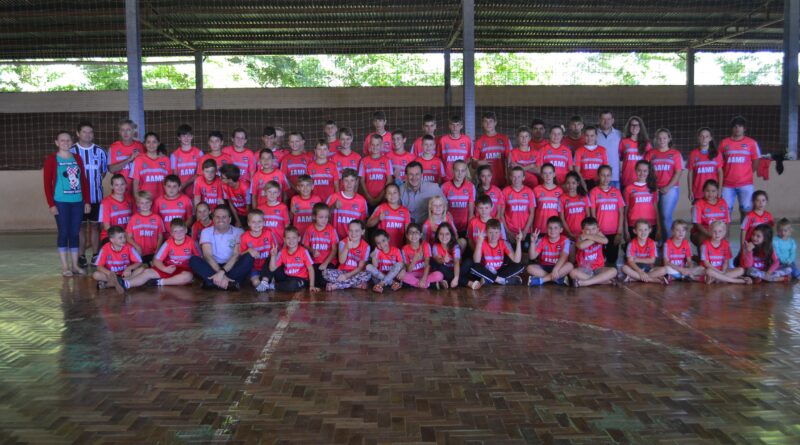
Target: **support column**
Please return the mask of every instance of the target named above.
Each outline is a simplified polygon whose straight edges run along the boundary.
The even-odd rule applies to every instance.
[[[141,140],[145,133],[144,107],[143,100],[142,67],[142,55],[139,22],[139,4],[138,0],[125,0],[126,22],[127,67],[128,69],[128,98],[129,118],[135,122],[138,126],[138,136]]]
[[[195,91],[195,110],[202,110],[203,106],[203,53],[200,51],[195,51],[195,84],[196,82]]]
[[[798,51],[800,51],[800,0],[785,0],[784,2],[783,63],[781,102],[781,141],[790,159],[797,159],[798,141]]]
[[[472,139],[476,137],[475,130],[475,85],[474,62],[474,51],[475,47],[474,34],[474,0],[462,0],[462,10],[463,30],[462,34],[463,42],[463,95],[464,117],[464,126],[466,134]]]
[[[695,50],[691,48],[687,50],[686,59],[686,76],[687,98],[687,106],[695,106]]]
[[[451,74],[451,53],[450,49],[445,49],[444,54],[444,105],[447,110],[452,106],[452,97]]]

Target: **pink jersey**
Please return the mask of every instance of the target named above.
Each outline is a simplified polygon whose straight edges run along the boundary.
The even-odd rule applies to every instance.
[[[561,207],[567,227],[572,234],[576,236],[582,232],[581,224],[584,219],[590,215],[590,209],[592,206],[588,196],[583,196],[577,195],[573,197],[566,194],[566,193],[561,195],[560,200]]]
[[[627,245],[626,254],[627,258],[632,258],[636,262],[640,262],[640,260],[655,258],[657,257],[657,247],[655,241],[649,238],[646,239],[644,245],[641,244],[639,239],[635,238]]]
[[[401,247],[403,244],[405,229],[410,223],[410,213],[407,208],[401,205],[397,209],[393,209],[389,203],[382,203],[374,210],[373,215],[380,215],[380,219],[378,224],[378,228],[385,230],[389,236],[389,244],[396,247]]]
[[[272,205],[267,204],[258,208],[264,212],[264,228],[272,232],[274,235],[279,245],[283,245],[284,230],[289,223],[289,216],[287,206],[281,202],[276,203],[278,204]]]
[[[425,181],[439,184],[445,176],[445,170],[443,162],[440,158],[434,157],[430,159],[426,159],[422,157],[418,157],[414,160],[422,165],[422,180]]]
[[[539,158],[538,159],[538,164],[540,167],[548,163],[552,164],[555,169],[555,180],[556,184],[562,184],[564,181],[568,172],[572,169],[572,153],[569,148],[562,144],[556,148],[549,144],[548,144],[541,149]]]
[[[187,236],[179,245],[173,238],[166,240],[155,254],[154,258],[160,261],[166,266],[174,265],[179,270],[189,270],[189,261],[192,256],[199,256],[201,255],[196,243]]]
[[[276,267],[284,266],[284,273],[288,276],[308,280],[309,278],[308,268],[314,264],[308,251],[303,246],[297,246],[294,252],[290,252],[288,247],[284,247],[280,252],[276,261]]]
[[[200,236],[201,232],[206,228],[213,226],[213,220],[209,218],[208,224],[204,224],[202,220],[197,220],[192,224],[191,231],[192,240],[198,243]]]
[[[401,181],[405,181],[405,169],[408,164],[412,162],[416,159],[416,155],[410,152],[406,152],[402,154],[398,154],[394,151],[385,156],[391,161],[394,172],[393,173],[396,178]]]
[[[194,181],[193,191],[194,197],[200,197],[200,201],[205,202],[210,206],[212,211],[220,204],[223,198],[222,193],[222,183],[218,176],[210,183],[203,177],[199,177]]]
[[[370,253],[370,246],[362,238],[356,248],[349,248],[345,262],[339,265],[338,269],[347,272],[355,270],[358,266],[360,262],[365,262],[368,260]],[[339,252],[341,252],[348,247],[349,240],[346,238],[339,242]]]
[[[348,226],[351,220],[356,219],[365,221],[367,217],[367,203],[364,197],[359,194],[355,194],[351,197],[347,197],[342,191],[337,194],[331,195],[326,200],[326,204],[332,209],[332,219],[333,225],[340,239],[346,239],[348,232]]]
[[[405,260],[400,249],[395,246],[389,246],[388,252],[385,252],[379,249],[376,250],[377,269],[383,273],[390,271],[394,266],[394,265],[399,263],[404,264]]]
[[[346,155],[339,151],[334,155],[331,159],[336,166],[339,177],[341,177],[344,169],[347,168],[353,169],[354,171],[358,171],[358,167],[360,163],[361,159],[361,155],[355,152],[350,151],[352,152]]]
[[[164,195],[155,200],[153,207],[153,211],[161,217],[168,228],[170,222],[176,218],[181,218],[185,222],[189,221],[193,214],[193,207],[192,202],[189,197],[183,194],[180,194],[172,199]]]
[[[625,206],[622,194],[619,190],[614,187],[610,187],[604,191],[599,186],[592,189],[589,196],[590,201],[594,208],[595,216],[598,221],[598,225],[601,232],[606,236],[618,234],[620,220],[619,217],[619,210]]]
[[[574,153],[577,149],[585,145],[585,137],[582,133],[578,138],[574,138],[568,134],[563,137],[562,144],[568,148]]]
[[[154,213],[146,216],[136,213],[131,218],[125,231],[132,236],[133,240],[141,249],[141,256],[151,255],[155,253],[158,247],[158,237],[166,231],[163,221],[159,216]]]
[[[510,254],[510,251],[503,240],[499,240],[495,246],[491,246],[488,240],[484,240],[481,247],[481,264],[486,267],[489,267],[495,270],[499,270],[503,265],[505,256]]]
[[[282,192],[288,190],[290,187],[287,179],[285,175],[281,170],[273,169],[272,171],[267,173],[262,170],[257,170],[253,176],[253,181],[250,185],[251,187],[250,191],[251,199],[255,203],[255,207],[265,205],[267,200],[266,195],[266,183],[273,181],[278,183]]]
[[[165,156],[158,156],[155,160],[146,155],[140,155],[134,161],[131,166],[129,174],[132,180],[138,181],[140,191],[147,191],[151,193],[154,200],[163,194],[163,182],[165,177],[171,172],[169,159]]]
[[[332,156],[336,154],[341,146],[342,146],[339,140],[337,138],[336,140],[330,141],[327,142],[328,146],[328,159],[329,161],[332,157]]]
[[[472,152],[472,143],[467,135],[462,135],[456,139],[452,138],[449,134],[441,137],[441,147],[440,154],[445,167],[445,176],[446,180],[452,180],[454,176],[453,171],[453,164],[458,160],[464,160],[469,166],[470,160],[470,156]]]
[[[421,135],[414,142],[411,147],[411,152],[417,155],[421,155],[423,152],[423,146],[422,144],[423,140]],[[441,136],[435,136],[436,154],[441,153]]]
[[[681,153],[675,149],[669,149],[664,152],[657,150],[650,150],[645,154],[644,159],[650,162],[656,178],[656,183],[658,188],[663,188],[672,180],[675,175],[679,175],[683,169],[683,162]],[[679,182],[674,185],[679,187]]]
[[[676,245],[673,239],[668,239],[663,245],[663,260],[665,265],[671,265],[679,267],[686,267],[691,260],[692,254],[691,247],[689,241],[685,239],[678,245]]]
[[[327,198],[335,193],[335,187],[338,183],[340,179],[339,173],[335,164],[330,160],[323,164],[319,164],[316,162],[312,162],[307,166],[307,170],[313,181],[313,189],[312,194],[322,199]]]
[[[475,142],[472,156],[474,160],[482,161],[486,161],[491,168],[492,174],[492,184],[503,188],[506,184],[506,166],[508,157],[511,150],[511,143],[509,137],[503,134],[497,133],[493,136],[481,135]]]
[[[594,147],[583,146],[577,149],[575,153],[575,165],[578,166],[581,177],[586,180],[597,180],[598,174],[598,168],[602,165],[608,165],[608,161],[606,149],[604,147],[595,145]]]
[[[445,260],[443,265],[450,267],[454,267],[456,259],[460,262],[461,258],[461,251],[460,247],[457,243],[453,246],[452,251],[448,251],[447,247],[439,243],[435,243],[432,247],[432,256],[436,256],[440,257]]]
[[[242,234],[240,238],[240,253],[243,254],[252,248],[256,253],[252,270],[255,271],[261,271],[263,267],[268,261],[270,252],[273,247],[277,245],[276,239],[273,233],[269,230],[262,230],[260,234],[256,235],[250,230]]]
[[[539,185],[534,190],[536,208],[534,214],[534,221],[532,230],[537,229],[542,233],[546,233],[547,229],[547,220],[551,217],[560,215],[561,207],[561,197],[563,190],[557,186],[551,189],[547,189],[544,185]]]
[[[531,149],[528,151],[523,151],[518,148],[511,150],[509,157],[510,164],[516,164],[524,168],[530,165],[538,165],[541,152],[540,150],[535,150]],[[539,185],[538,177],[533,173],[526,170],[525,173],[524,185],[532,189]]]
[[[431,246],[426,242],[422,242],[419,248],[415,249],[409,244],[404,245],[402,249],[402,253],[405,259],[406,263],[411,265],[411,272],[422,271],[425,265],[425,260],[428,260],[431,256]],[[419,251],[423,257],[415,261],[415,256]]]
[[[646,220],[652,227],[655,227],[658,215],[657,205],[658,201],[658,191],[651,192],[646,184],[635,182],[626,187],[623,198],[627,207],[627,219],[628,225],[632,228],[637,220],[642,219]]]
[[[531,212],[535,212],[541,204],[536,198],[536,192],[523,185],[521,189],[517,191],[511,186],[507,186],[503,191],[503,195],[506,203],[504,212],[505,222],[508,230],[515,234],[521,233],[525,227],[530,217]]]
[[[232,163],[231,159],[227,154],[223,153],[217,156],[209,153],[202,156],[198,161],[197,165],[196,172],[198,176],[202,176],[202,165],[205,161],[210,159],[215,161],[217,170],[217,176],[221,175],[220,174],[219,169],[224,165]]]
[[[721,141],[719,145],[719,150],[723,158],[723,169],[724,187],[729,187],[734,188],[753,184],[753,162],[760,157],[761,153],[758,143],[750,137],[745,136],[741,139],[736,141],[731,138],[726,138]]]
[[[537,259],[539,264],[547,266],[555,266],[563,253],[568,253],[571,246],[570,240],[565,235],[560,235],[558,239],[554,241],[547,236],[542,237],[537,243],[535,248],[538,253]]]
[[[119,250],[115,250],[111,243],[107,243],[101,248],[94,266],[103,267],[120,276],[128,266],[142,262],[141,256],[131,244],[127,243]]]
[[[476,190],[474,184],[464,179],[460,187],[455,185],[453,181],[446,182],[442,187],[442,192],[448,202],[448,208],[453,218],[458,232],[462,232],[466,230],[468,221],[470,217],[469,204],[475,202],[476,196]]]
[[[223,148],[222,152],[228,156],[233,164],[239,167],[240,175],[240,180],[250,182],[255,172],[258,168],[258,163],[257,156],[248,148],[244,147],[241,152],[237,151],[233,146],[228,146]]]
[[[754,210],[747,213],[743,219],[742,217],[741,228],[745,233],[745,240],[750,241],[753,231],[757,225],[766,224],[774,227],[774,222],[772,214],[766,210],[760,215]]]
[[[339,239],[334,228],[330,225],[326,225],[322,230],[317,229],[315,225],[311,225],[306,230],[302,239],[303,245],[310,250],[319,254],[313,258],[314,264],[320,264],[325,261],[339,241]],[[338,262],[335,255],[330,264],[337,264]]]
[[[289,208],[292,218],[292,224],[299,232],[301,237],[304,235],[307,228],[313,224],[313,206],[323,201],[318,195],[312,195],[307,199],[303,198],[299,195],[296,195],[291,198]]]
[[[576,252],[576,259],[577,267],[582,268],[586,268],[591,270],[595,270],[605,266],[605,260],[603,252],[603,244],[594,243],[585,249],[578,248]]]
[[[693,181],[691,185],[692,189],[692,194],[695,199],[703,197],[703,187],[707,180],[712,180],[719,181],[718,171],[723,168],[723,161],[722,156],[719,152],[715,159],[710,159],[707,151],[703,151],[699,149],[695,149],[690,153],[687,166],[687,169],[691,171],[693,175]]]
[[[430,243],[436,242],[436,233],[438,226],[434,226],[429,216],[429,218],[423,223],[422,228],[423,239]],[[455,233],[458,233],[456,229],[454,221],[452,215],[448,212],[445,217],[446,221],[451,227]]]
[[[126,195],[121,201],[116,199],[112,194],[104,198],[101,202],[99,210],[99,222],[104,223],[108,223],[109,227],[114,226],[126,227],[133,212],[134,207],[132,199]],[[100,236],[100,240],[104,239],[108,236],[107,231],[103,226]]]
[[[703,198],[696,200],[692,208],[692,222],[701,225],[707,229],[709,229],[712,223],[719,220],[730,224],[730,217],[727,204],[725,200],[720,198],[715,204],[711,204]]]
[[[240,179],[235,186],[223,184],[222,188],[223,192],[223,198],[231,203],[239,216],[243,216],[247,215],[251,201],[250,190],[250,183]]]
[[[719,245],[715,247],[711,239],[708,239],[702,244],[700,254],[701,260],[709,264],[717,270],[724,270],[728,268],[732,255],[728,240],[722,239]]]
[[[486,228],[486,222],[481,220],[480,216],[476,216],[471,218],[468,225],[466,234],[467,238],[472,241],[473,245],[477,243],[478,238],[482,233],[485,239],[487,237]]]
[[[651,145],[648,143],[643,151],[643,154],[640,154],[638,148],[638,143],[630,138],[625,138],[621,140],[618,148],[621,166],[620,179],[623,189],[637,180],[635,168],[636,163],[640,160],[644,159],[644,154],[651,150]]]
[[[387,183],[388,179],[392,178],[393,172],[392,162],[387,158],[383,156],[377,159],[375,159],[370,156],[361,159],[358,169],[358,174],[364,181],[366,189],[370,196],[374,198],[380,195]]]
[[[387,154],[394,150],[394,145],[393,140],[392,133],[388,131],[383,131],[385,132],[381,135],[382,139],[381,152],[382,157]],[[369,153],[370,141],[373,134],[378,134],[374,132],[368,135],[365,139],[363,147],[363,153],[367,154]]]
[[[273,167],[276,169],[280,169],[281,165],[282,165],[282,161],[285,156],[291,151],[277,147],[277,148],[271,149],[273,154]]]
[[[308,174],[307,166],[312,162],[311,156],[308,153],[304,152],[300,154],[287,153],[283,158],[281,162],[281,171],[283,172],[291,186],[296,187],[298,179],[300,176]],[[289,190],[289,195],[294,195],[293,191]]]
[[[197,175],[197,166],[198,162],[203,155],[202,151],[196,147],[192,146],[189,150],[184,150],[179,147],[169,156],[171,173],[178,176],[183,184],[193,178]]]
[[[489,190],[482,190],[479,186],[477,193],[478,196],[484,195],[489,196],[492,201],[492,208],[491,217],[496,219],[500,208],[504,209],[506,204],[504,195],[501,189],[496,186],[492,185]],[[477,203],[475,209],[475,213],[477,216]]]

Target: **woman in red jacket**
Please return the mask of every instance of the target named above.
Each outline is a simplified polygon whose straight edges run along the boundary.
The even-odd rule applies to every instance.
[[[71,276],[75,273],[83,275],[87,272],[78,266],[79,233],[83,215],[90,212],[90,196],[88,182],[84,172],[84,167],[80,157],[72,154],[69,149],[73,143],[71,133],[67,131],[62,131],[57,134],[55,142],[58,150],[45,159],[43,174],[45,196],[51,213],[55,218],[58,230],[58,246],[62,267],[62,276]],[[67,252],[71,254],[71,268],[67,260]]]

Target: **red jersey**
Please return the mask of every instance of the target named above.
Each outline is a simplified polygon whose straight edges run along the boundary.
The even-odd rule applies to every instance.
[[[251,248],[255,250],[257,254],[254,258],[253,271],[261,271],[263,267],[268,261],[270,252],[273,247],[277,245],[275,235],[269,230],[262,230],[258,236],[254,235],[252,231],[248,230],[240,236],[240,253],[243,254]]]
[[[428,160],[420,156],[414,160],[422,165],[422,180],[425,181],[439,184],[445,176],[445,168],[441,158],[434,157]]]
[[[479,186],[477,192],[477,196],[485,195],[490,197],[492,201],[492,205],[491,218],[497,218],[498,211],[500,207],[504,208],[506,204],[504,195],[501,189],[496,186],[491,185],[489,190],[482,190]],[[477,216],[477,203],[475,209],[475,213]]]
[[[382,155],[379,159],[375,159],[370,156],[361,159],[358,169],[358,174],[364,181],[366,189],[370,196],[377,197],[383,190],[387,183],[387,179],[391,178],[393,174],[393,167],[391,161]]]
[[[184,150],[179,147],[169,156],[171,172],[179,177],[182,185],[197,175],[197,168],[198,162],[203,156],[203,152],[198,148],[193,146],[188,150]]]
[[[540,150],[535,150],[523,151],[517,148],[510,151],[509,159],[511,164],[516,164],[524,168],[530,165],[539,165]],[[525,173],[524,185],[532,189],[539,185],[538,177],[533,173],[526,170]]]
[[[543,138],[543,139],[537,141],[533,139],[532,138],[528,145],[531,149],[531,151],[537,151],[541,150],[544,146],[549,144],[549,140]]]
[[[414,142],[411,147],[411,153],[417,155],[421,155],[423,152],[423,146],[422,144],[423,140],[421,135]],[[435,136],[436,154],[441,153],[441,136]]]
[[[408,152],[399,155],[393,151],[385,156],[391,161],[394,175],[398,180],[403,181],[405,180],[405,169],[408,164],[412,162],[416,159],[416,155],[414,153]]]
[[[127,225],[134,208],[132,200],[129,196],[125,196],[122,201],[117,200],[113,195],[108,195],[101,202],[99,210],[99,222],[103,223],[107,223],[111,226],[118,226],[125,228]],[[106,228],[102,228],[100,239],[104,239],[108,236]]]
[[[131,218],[125,232],[132,236],[134,242],[140,246],[142,256],[151,255],[155,253],[158,247],[158,236],[162,234],[166,231],[163,221],[160,216],[154,213],[144,216],[136,212]]]
[[[572,169],[572,153],[569,148],[562,144],[556,148],[549,144],[541,149],[538,159],[538,164],[540,167],[547,163],[549,163],[553,165],[555,169],[555,180],[556,184],[562,184],[564,181],[568,172]]]
[[[759,158],[761,154],[758,143],[750,137],[744,136],[741,140],[735,141],[731,138],[726,138],[721,141],[719,145],[719,151],[723,159],[723,169],[724,187],[729,187],[734,188],[753,184],[753,161]]]
[[[143,144],[139,141],[134,141],[129,145],[125,145],[120,141],[115,141],[109,148],[109,164],[114,164],[130,158],[135,154],[144,154],[145,150]],[[132,195],[132,190],[131,185],[132,179],[130,176],[130,163],[127,163],[118,173],[124,176],[128,184],[127,194]]]
[[[574,153],[576,150],[585,145],[585,135],[581,134],[577,139],[568,134],[563,137],[562,144],[568,148]]]
[[[700,254],[701,260],[709,264],[717,270],[725,270],[729,265],[732,255],[728,240],[722,239],[717,247],[714,246],[711,239],[708,239],[702,244]]]
[[[699,149],[695,149],[689,155],[687,167],[693,174],[693,181],[691,185],[692,189],[692,194],[696,200],[703,196],[703,186],[705,182],[712,179],[718,181],[718,171],[723,167],[723,159],[721,153],[718,153],[716,158],[710,159],[708,155],[708,151],[703,151]]]
[[[199,242],[200,233],[206,228],[213,226],[213,220],[209,218],[209,221],[207,225],[200,220],[196,220],[193,224],[191,228],[191,232],[192,240],[196,242]]]
[[[290,153],[290,150],[283,149],[279,147],[271,149],[273,154],[273,165],[275,169],[280,169],[282,161],[286,154]]]
[[[114,249],[112,243],[107,243],[101,248],[94,265],[103,267],[120,276],[128,266],[142,262],[141,256],[131,244],[127,243],[118,251]]]
[[[385,252],[379,249],[376,250],[377,269],[382,272],[387,272],[392,269],[393,266],[398,263],[403,264],[405,263],[401,250],[395,246],[390,246],[388,252]]]
[[[598,145],[590,147],[584,145],[577,149],[575,153],[575,165],[578,166],[581,177],[585,180],[597,180],[598,176],[598,168],[602,165],[608,165],[608,160],[606,150],[604,147]]]
[[[349,248],[345,262],[339,265],[338,269],[347,272],[355,270],[361,261],[365,262],[368,260],[370,252],[370,246],[362,238],[356,248]],[[338,247],[340,252],[347,247],[349,240],[345,238],[340,242]]]
[[[251,200],[250,191],[250,184],[244,180],[240,179],[237,184],[237,186],[233,186],[225,184],[222,185],[223,194],[223,198],[231,203],[239,216],[245,216],[247,215]]]
[[[675,149],[669,149],[664,152],[657,150],[650,150],[645,154],[644,159],[650,162],[656,178],[656,183],[658,188],[663,188],[671,181],[676,174],[680,174],[684,167],[681,153]]]
[[[134,160],[131,166],[129,174],[131,179],[139,182],[139,191],[147,191],[151,193],[154,200],[163,194],[163,182],[165,177],[170,174],[170,160],[165,156],[159,156],[155,159],[152,159],[146,155],[140,155]]]
[[[571,233],[576,236],[582,232],[581,224],[586,217],[590,216],[590,209],[592,206],[588,196],[583,196],[577,195],[573,197],[563,193],[560,198],[561,211],[563,212],[565,221],[568,228]]]
[[[313,224],[313,206],[323,201],[318,195],[312,195],[307,199],[302,198],[300,195],[296,195],[291,198],[289,208],[292,219],[292,225],[299,230],[301,238],[305,233],[306,229]]]
[[[229,156],[223,152],[220,155],[216,156],[210,153],[203,155],[198,161],[196,171],[198,176],[202,176],[202,165],[206,160],[210,159],[216,161],[217,175],[218,177],[220,174],[219,169],[224,165],[232,163],[232,162]]]
[[[267,204],[258,208],[264,212],[264,228],[270,231],[272,231],[279,245],[283,245],[283,240],[284,230],[289,223],[289,215],[287,206],[281,202],[276,203],[278,204],[272,205]]]
[[[314,161],[307,166],[307,170],[313,181],[313,186],[312,195],[324,199],[335,193],[335,185],[339,183],[340,176],[335,164],[331,160],[321,165]]]
[[[440,243],[435,243],[432,248],[432,256],[437,256],[445,259],[444,265],[450,267],[454,267],[455,260],[461,260],[461,251],[460,246],[456,243],[452,249],[452,251],[448,251],[446,247]]]
[[[466,161],[469,166],[470,160],[470,156],[472,152],[472,145],[468,135],[462,135],[456,139],[452,138],[449,134],[441,137],[441,142],[440,157],[444,163],[445,171],[445,179],[452,180],[454,176],[453,171],[453,164],[458,160]]]
[[[745,233],[745,240],[749,241],[756,226],[763,224],[767,224],[774,227],[774,222],[772,214],[765,210],[761,215],[757,214],[755,210],[754,210],[747,213],[743,219],[742,217],[741,228]]]
[[[547,236],[542,237],[537,243],[535,248],[538,253],[537,259],[539,264],[546,266],[554,266],[564,252],[568,253],[570,249],[571,243],[569,239],[564,235],[560,235],[556,241],[553,241]]]
[[[344,169],[347,168],[353,169],[354,171],[358,171],[358,167],[360,163],[362,157],[358,153],[351,151],[351,153],[347,155],[342,154],[339,150],[331,159],[336,166],[340,178]]]
[[[627,258],[632,258],[636,263],[643,259],[656,258],[657,256],[657,247],[655,241],[649,238],[647,238],[643,246],[641,245],[639,239],[635,238],[627,245],[626,254]]]
[[[189,261],[192,256],[200,256],[200,252],[195,242],[186,236],[182,243],[178,244],[173,237],[164,242],[153,258],[159,260],[166,266],[174,265],[178,270],[189,270]]]
[[[381,147],[381,153],[382,157],[387,154],[394,150],[394,145],[393,140],[392,133],[386,130],[381,136],[383,140]],[[371,132],[373,133],[368,134],[364,142],[363,149],[363,153],[367,154],[367,157],[369,152],[370,142],[372,135],[377,134],[376,132]]]
[[[280,252],[276,261],[276,267],[284,266],[284,273],[288,276],[298,278],[305,280],[309,280],[308,268],[314,264],[308,251],[303,246],[298,246],[291,254],[286,246]]]
[[[607,236],[617,234],[619,227],[619,210],[625,206],[621,192],[614,187],[610,187],[604,192],[599,186],[594,188],[590,192],[589,199],[593,206],[600,231]]]
[[[187,222],[193,216],[193,207],[192,202],[189,197],[183,194],[180,194],[174,198],[168,198],[167,196],[163,195],[154,201],[153,211],[162,218],[167,228],[170,222],[176,218],[180,218]]]
[[[525,227],[529,219],[531,212],[538,211],[537,205],[541,205],[537,201],[535,192],[524,185],[518,192],[512,186],[508,186],[503,190],[503,194],[506,205],[504,210],[505,222],[508,230],[515,234],[520,233]]]
[[[256,171],[253,177],[253,182],[250,183],[250,190],[251,200],[254,201],[256,208],[263,205],[266,205],[267,200],[265,187],[268,182],[273,181],[278,183],[282,192],[289,190],[290,188],[288,181],[285,175],[281,170],[274,169],[270,172],[266,173],[261,170]]]
[[[321,264],[331,253],[333,246],[337,245],[339,239],[334,229],[331,225],[327,225],[321,230],[317,229],[315,225],[311,225],[306,230],[302,240],[303,245],[307,247],[311,251],[315,251],[320,254],[312,259],[315,264]],[[339,263],[335,257],[331,262],[333,264]]]
[[[337,139],[332,141],[327,142],[328,146],[328,154],[327,156],[329,160],[330,160],[332,156],[336,154],[341,146],[341,142]]]
[[[422,224],[422,239],[432,244],[432,243],[436,242],[436,232],[439,226],[433,227],[430,217]],[[456,229],[454,221],[452,216],[448,211],[445,218],[446,221],[451,227],[455,233],[458,233]]]
[[[665,265],[672,265],[680,267],[686,267],[691,260],[692,254],[691,247],[689,242],[686,238],[678,245],[675,244],[674,240],[670,238],[663,245],[663,260]]]
[[[486,222],[482,221],[479,216],[474,216],[476,217],[471,218],[468,224],[466,234],[467,238],[473,242],[473,245],[477,243],[477,240],[480,235],[483,234],[485,239],[487,235],[486,230]]]
[[[202,176],[196,179],[193,186],[193,193],[195,197],[199,196],[201,201],[206,203],[210,206],[212,211],[220,204],[223,198],[222,185],[221,180],[217,177],[210,183]]]
[[[598,243],[594,243],[585,249],[578,248],[576,252],[576,262],[578,267],[594,270],[605,266],[605,259],[603,253],[603,245]]]
[[[488,240],[484,240],[481,247],[481,263],[483,266],[491,268],[496,271],[500,269],[503,265],[505,255],[510,255],[510,251],[503,240],[499,240],[495,246],[491,246]]]
[[[629,227],[634,227],[635,222],[640,219],[644,219],[654,227],[657,221],[658,213],[657,207],[658,197],[658,191],[651,192],[645,184],[633,182],[625,190],[623,198],[627,207],[627,220]]]
[[[346,239],[348,232],[348,226],[351,220],[356,219],[365,221],[367,217],[367,204],[365,198],[357,193],[352,197],[346,197],[343,191],[330,196],[326,200],[326,204],[331,208],[333,225],[340,239]]]
[[[481,135],[475,142],[472,156],[474,160],[486,161],[491,168],[492,174],[492,184],[503,188],[506,184],[506,169],[507,159],[511,150],[511,143],[509,137],[503,134],[497,133],[493,136]]]
[[[426,242],[422,242],[419,248],[415,249],[409,244],[404,245],[402,249],[402,253],[407,264],[411,264],[411,272],[422,271],[425,265],[425,260],[429,260],[431,256],[431,246]],[[421,251],[422,255],[422,258],[412,263],[416,254]]]
[[[476,196],[476,190],[474,184],[465,179],[460,187],[457,186],[451,181],[446,182],[442,187],[442,192],[448,202],[448,208],[453,218],[458,232],[462,232],[466,230],[468,221],[471,216],[469,212],[469,204],[475,202]]]
[[[296,187],[299,176],[308,174],[307,166],[313,161],[308,153],[304,152],[299,155],[288,153],[284,156],[281,162],[281,171],[283,172],[291,186]],[[288,192],[292,195],[294,194],[293,190],[289,189]]]
[[[692,208],[692,221],[693,223],[702,225],[704,228],[709,229],[712,223],[719,220],[730,223],[730,217],[726,200],[719,198],[716,204],[711,204],[703,198],[696,200]]]
[[[547,220],[553,216],[560,216],[561,208],[561,196],[564,192],[559,186],[549,190],[543,185],[539,185],[534,190],[536,208],[534,214],[534,221],[532,230],[537,229],[544,234],[547,230]]]
[[[386,231],[389,236],[389,242],[391,246],[401,247],[403,244],[405,228],[410,224],[410,213],[407,208],[401,205],[397,209],[393,209],[388,203],[382,203],[374,210],[373,215],[378,214],[382,217],[377,227]]]
[[[241,152],[237,151],[233,146],[228,146],[223,148],[222,152],[227,155],[233,164],[239,167],[240,175],[240,180],[244,180],[250,183],[254,174],[258,168],[258,159],[256,154],[248,148],[244,147]]]
[[[623,189],[637,180],[635,168],[636,163],[644,158],[644,154],[651,150],[651,145],[648,143],[642,155],[639,152],[637,142],[629,138],[625,138],[621,140],[618,148],[621,166],[620,179]]]

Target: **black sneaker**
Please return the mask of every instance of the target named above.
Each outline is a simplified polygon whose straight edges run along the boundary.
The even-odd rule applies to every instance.
[[[149,279],[145,284],[146,287],[157,287],[158,285],[158,279]]]
[[[506,279],[506,285],[521,285],[523,281],[521,277],[517,276],[513,276]]]
[[[117,281],[119,284],[123,289],[127,290],[128,288],[125,283],[125,280],[121,277],[117,276]]]
[[[240,285],[238,281],[230,280],[229,282],[226,290],[231,291],[239,291],[240,289]]]
[[[99,254],[93,254],[91,258],[91,265],[95,265],[97,263],[98,255]]]
[[[78,258],[78,263],[79,267],[85,269],[88,265],[87,259],[86,259],[85,255],[80,255]]]

